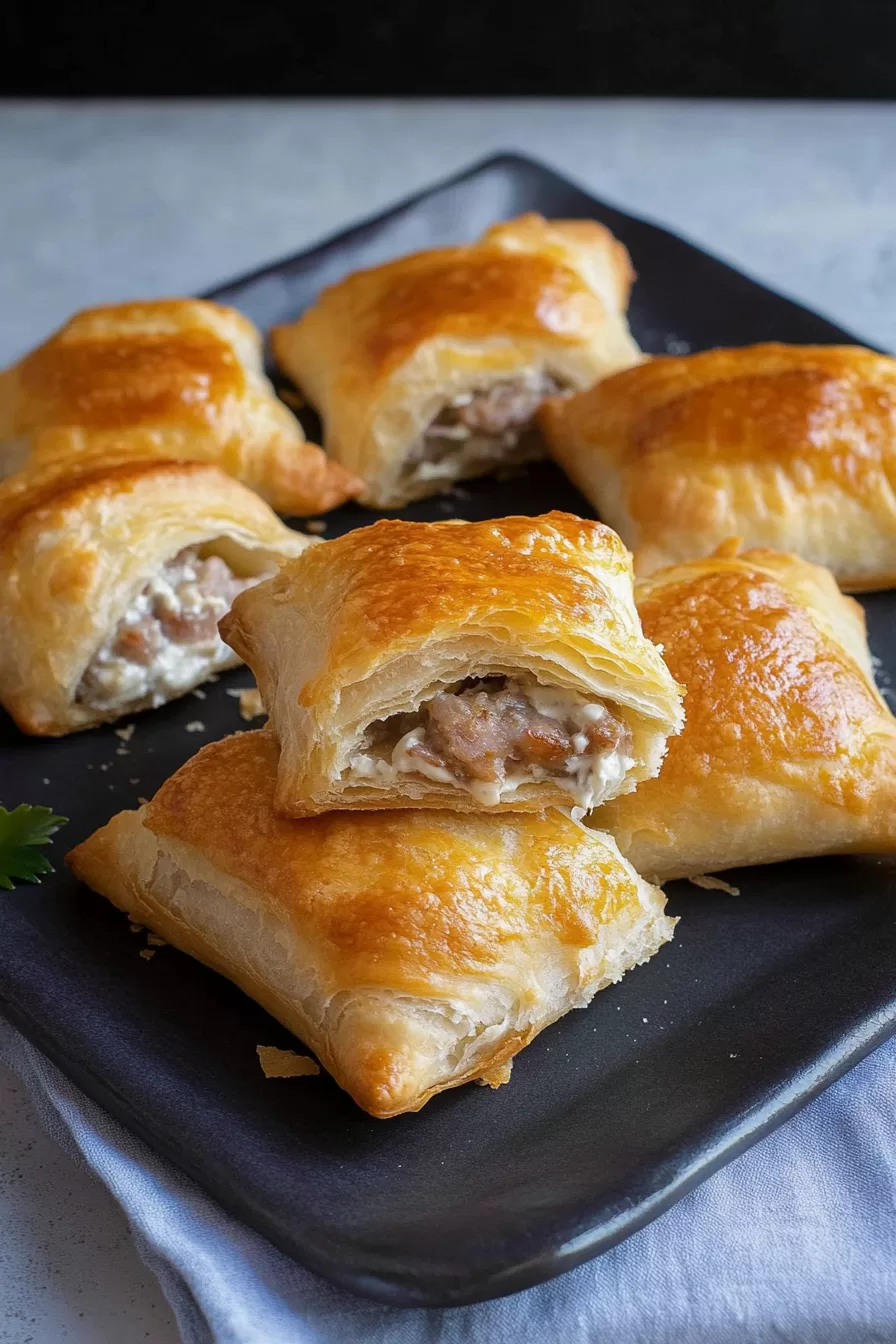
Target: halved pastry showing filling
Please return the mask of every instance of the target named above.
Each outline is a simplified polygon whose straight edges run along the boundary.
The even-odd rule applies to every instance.
[[[630,557],[614,533],[598,523],[552,513],[542,518],[511,518],[485,523],[379,523],[327,543],[324,565],[309,551],[270,581],[240,595],[221,626],[223,636],[252,667],[281,745],[277,806],[286,815],[305,816],[335,808],[444,807],[460,810],[538,810],[550,805],[585,813],[658,772],[669,734],[680,730],[682,717],[679,691],[656,648],[642,634],[633,600]]]
[[[125,457],[32,467],[0,485],[0,701],[26,733],[58,735],[166,702],[240,660],[218,635],[217,624],[238,594],[275,573],[280,563],[301,553],[312,540],[288,529],[256,495],[217,469],[200,463],[136,460]]]
[[[338,1084],[372,1115],[384,1118],[419,1109],[436,1093],[477,1079],[506,1081],[511,1061],[542,1029],[645,961],[672,937],[675,920],[665,915],[663,893],[642,880],[609,838],[551,810],[540,816],[478,817],[443,812],[339,813],[302,821],[280,819],[273,810],[278,745],[270,731],[245,732],[207,746],[165,783],[149,805],[119,814],[67,856],[77,876],[168,942],[227,976],[311,1047]]]
[[[325,291],[295,323],[273,328],[271,342],[277,361],[321,414],[329,456],[366,482],[362,502],[387,509],[444,489],[448,484],[544,454],[544,445],[534,416],[546,398],[583,390],[601,378],[639,362],[640,354],[625,319],[633,274],[627,252],[606,228],[592,220],[549,220],[532,213],[493,226],[475,243],[423,252],[351,274]]]

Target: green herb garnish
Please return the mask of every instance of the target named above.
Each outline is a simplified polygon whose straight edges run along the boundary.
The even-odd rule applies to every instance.
[[[11,891],[18,880],[39,884],[41,875],[54,871],[47,857],[37,848],[50,842],[50,837],[69,819],[53,814],[50,808],[39,805],[21,804],[10,812],[0,805],[0,887]]]

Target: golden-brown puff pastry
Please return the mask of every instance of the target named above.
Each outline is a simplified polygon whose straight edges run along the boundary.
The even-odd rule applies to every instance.
[[[638,361],[639,353],[624,318],[633,276],[627,252],[606,228],[592,221],[549,221],[532,214],[491,227],[476,244],[419,253],[351,276],[326,291],[294,325],[275,327],[270,337],[277,361],[322,413],[329,453],[367,483],[364,503],[391,508],[444,488],[455,480],[483,474],[498,466],[541,454],[542,447],[532,419],[539,402],[550,393],[587,387],[600,377]]]
[[[875,688],[861,606],[840,593],[830,573],[792,555],[757,549],[738,555],[736,541],[709,558],[661,571],[637,584],[636,594],[645,632],[662,646],[671,673],[686,685],[684,731],[672,741],[659,777],[641,784],[637,793],[607,805],[598,817],[639,871],[657,881],[709,873],[727,868],[832,853],[896,851],[896,722]]]
[[[79,312],[49,340],[0,375],[0,477],[18,470],[27,460],[129,451],[132,455],[209,461],[246,483],[281,513],[304,514],[330,509],[358,492],[362,484],[305,438],[300,424],[275,394],[263,371],[260,334],[251,322],[234,309],[201,300],[177,299],[121,304]]]
[[[656,648],[643,636],[632,597],[631,558],[616,535],[599,523],[554,512],[541,518],[518,517],[480,523],[380,521],[305,553],[270,582],[241,595],[221,627],[222,635],[252,668],[282,748],[276,804],[284,815],[308,816],[335,808],[445,807],[458,810],[535,811],[549,805],[587,810],[658,772],[667,736],[682,725],[679,691]]]
[[[239,662],[218,637],[217,624],[236,592],[276,571],[278,564],[301,553],[312,540],[288,529],[258,496],[213,466],[197,462],[136,460],[127,457],[30,467],[0,484],[0,701],[24,732],[45,735],[62,735],[181,695],[216,671]]]
[[[786,549],[831,569],[843,588],[856,591],[893,586],[896,575],[896,360],[858,347],[763,345],[676,357],[660,357],[611,378],[579,396],[545,405],[539,417],[552,453],[605,520],[634,551],[636,572],[644,575],[670,563],[702,557],[732,534],[748,544]]]
[[[646,959],[671,937],[675,921],[665,915],[663,894],[640,879],[609,839],[550,809],[544,816],[478,817],[436,812],[335,814],[300,822],[277,819],[272,808],[278,747],[265,729],[209,744],[165,784],[148,807],[121,813],[68,856],[77,876],[175,946],[224,974],[309,1045],[340,1086],[371,1114],[384,1118],[421,1108],[436,1092],[482,1077],[497,1081],[502,1069],[540,1030]]]

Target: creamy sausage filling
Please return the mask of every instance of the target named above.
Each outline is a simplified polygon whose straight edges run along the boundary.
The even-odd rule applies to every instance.
[[[565,390],[558,381],[546,373],[528,372],[515,378],[499,382],[486,389],[458,395],[443,408],[410,451],[405,461],[405,474],[419,482],[451,480],[480,474],[500,462],[540,455],[540,438],[532,420],[542,401]]]
[[[576,808],[587,811],[615,792],[633,765],[631,733],[627,725],[601,701],[590,701],[576,692],[541,686],[533,680],[494,676],[468,680],[424,703],[416,713],[397,715],[370,725],[360,752],[350,760],[350,778],[388,785],[404,772],[469,791],[482,805],[496,805],[526,784],[550,779],[569,793]]]
[[[218,635],[217,622],[228,610],[237,595],[267,576],[237,577],[221,557],[213,555],[200,559],[196,548],[187,548],[169,561],[132,602],[111,637],[100,646],[83,675],[76,696],[78,702],[103,712],[136,706],[156,707],[200,682],[217,669],[233,661],[234,655]]]

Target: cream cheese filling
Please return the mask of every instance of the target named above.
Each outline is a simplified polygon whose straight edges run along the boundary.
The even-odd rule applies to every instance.
[[[200,560],[195,551],[188,551],[173,560],[151,578],[127,609],[113,633],[100,646],[84,674],[77,695],[79,701],[103,712],[122,712],[132,706],[156,708],[193,687],[219,669],[234,662],[234,653],[217,634],[217,622],[229,609],[233,597],[202,586],[208,562]],[[194,637],[171,638],[165,631],[165,622],[205,625]],[[230,585],[236,592],[260,580],[239,580],[228,571]],[[143,639],[148,652],[128,654],[128,636],[132,634],[138,647]]]
[[[523,693],[526,700],[539,714],[563,724],[570,734],[574,753],[567,758],[561,771],[549,770],[535,763],[512,763],[503,780],[490,781],[467,777],[425,758],[413,750],[426,740],[428,730],[425,722],[413,727],[400,736],[391,749],[363,750],[351,756],[347,778],[387,787],[395,784],[403,774],[421,776],[436,783],[465,790],[483,806],[495,806],[513,796],[522,786],[549,780],[568,793],[573,804],[573,816],[577,819],[617,792],[634,764],[634,758],[622,747],[604,751],[590,751],[585,729],[606,717],[610,713],[604,704],[590,701],[576,691],[541,686],[533,680],[508,680],[505,688]]]
[[[523,448],[521,441],[531,434],[535,413],[541,401],[564,390],[556,379],[545,372],[529,369],[509,377],[504,384],[458,394],[446,402],[409,455],[404,469],[411,481],[423,483],[445,481],[474,475],[506,460],[513,460]],[[473,403],[505,390],[516,396],[516,405],[512,403],[482,424],[465,422],[464,410]],[[532,439],[524,455],[528,457],[543,454],[543,445]]]
[[[166,641],[151,663],[145,666],[112,653],[106,643],[97,653],[91,667],[91,690],[84,702],[101,711],[123,710],[134,703],[145,704],[147,708],[156,708],[192,687],[233,660],[233,651],[218,637],[196,644],[184,645]]]
[[[449,453],[437,460],[422,460],[413,472],[413,480],[423,482],[454,479],[480,467],[496,464],[504,460],[510,450],[516,447],[520,437],[519,433],[508,431],[499,436],[474,436],[472,431],[464,429],[462,442]],[[461,439],[460,433],[451,437]]]

